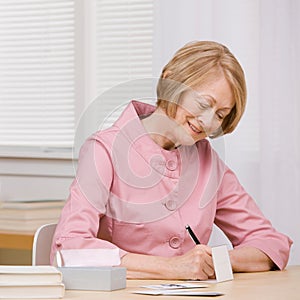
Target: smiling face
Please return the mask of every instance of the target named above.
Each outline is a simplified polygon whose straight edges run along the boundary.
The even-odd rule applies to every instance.
[[[220,77],[219,79],[207,83],[199,88],[192,89],[184,92],[180,99],[174,120],[178,125],[174,133],[174,137],[176,141],[175,145],[191,145],[202,139],[203,139],[212,134],[220,128],[225,117],[229,114],[235,103],[230,85],[224,77]]]
[[[247,94],[245,78],[243,70],[238,61],[226,46],[212,41],[196,41],[187,44],[178,50],[170,61],[163,68],[157,87],[157,106],[163,110],[168,116],[174,120],[176,118],[183,123],[187,121],[182,120],[180,115],[185,113],[180,108],[184,110],[184,106],[178,107],[180,103],[178,97],[182,97],[182,92],[187,87],[191,87],[201,95],[207,102],[213,96],[219,106],[220,101],[227,100],[231,105],[231,99],[233,99],[233,107],[222,123],[222,128],[212,134],[206,130],[208,135],[213,138],[233,132],[240,120],[245,110]],[[223,76],[226,78],[231,89],[225,98],[219,98],[215,94],[216,90],[213,81]],[[202,129],[203,125],[191,122],[192,128]],[[186,109],[185,115],[196,115],[200,112],[193,113],[191,109]],[[201,117],[212,117],[206,110],[207,114]],[[181,91],[180,84],[186,85]],[[176,115],[177,107],[179,109],[177,117]],[[188,138],[188,133],[184,135]],[[233,97],[230,97],[231,92]],[[212,93],[210,96],[210,89]]]

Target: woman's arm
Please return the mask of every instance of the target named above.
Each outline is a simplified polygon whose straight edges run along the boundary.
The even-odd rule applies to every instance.
[[[292,242],[287,236],[279,232],[273,227],[271,223],[263,214],[256,203],[249,194],[245,191],[232,171],[226,167],[222,182],[218,192],[218,198],[215,223],[226,235],[232,243],[234,247],[232,254],[232,260],[233,270],[237,272],[257,271],[262,270],[268,270],[272,268],[272,265],[269,260],[270,258],[273,262],[280,270],[284,269],[288,261],[290,249]]]
[[[141,279],[145,278],[150,279],[198,279],[203,280],[214,277],[214,271],[210,247],[203,245],[197,245],[185,254],[180,256],[170,258],[129,253],[124,256],[121,261],[121,266],[126,267],[127,269],[127,278],[134,279]]]
[[[54,264],[54,259],[57,251],[71,249],[114,249],[119,247],[109,241],[98,238],[99,222],[102,216],[105,215],[109,192],[109,188],[111,184],[113,173],[111,162],[106,149],[99,141],[92,137],[90,137],[81,148],[76,175],[70,188],[70,192],[69,197],[63,209],[53,238],[50,261]],[[97,266],[99,258],[95,254],[94,261]],[[119,249],[120,257],[127,252]],[[89,260],[92,261],[92,256]]]
[[[235,249],[229,251],[230,259],[232,266],[233,272],[251,272],[268,271],[274,268],[276,266],[271,259],[264,253],[260,250],[256,248],[248,246],[246,247]]]
[[[128,268],[127,269],[127,278],[132,279],[141,279],[145,278],[150,279],[192,279],[205,280],[214,277],[214,272],[211,254],[211,248],[207,246],[201,245],[202,246],[197,246],[184,255],[170,258],[129,253],[122,257],[121,266]],[[275,265],[269,257],[257,248],[251,247],[243,247],[245,248],[234,249],[229,252],[233,272],[255,272],[271,270]]]

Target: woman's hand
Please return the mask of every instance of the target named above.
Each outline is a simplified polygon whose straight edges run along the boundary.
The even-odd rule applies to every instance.
[[[214,278],[215,276],[212,258],[212,253],[211,248],[205,245],[198,245],[182,256],[173,257],[169,259],[171,271],[169,275],[173,278],[183,279],[198,280],[205,280],[210,278]]]
[[[205,245],[196,245],[195,247],[183,255],[171,258],[129,253],[124,256],[121,261],[121,266],[126,267],[127,269],[127,278],[136,279],[141,279],[145,278],[150,279],[179,279],[202,280],[215,277],[213,265],[211,248]]]

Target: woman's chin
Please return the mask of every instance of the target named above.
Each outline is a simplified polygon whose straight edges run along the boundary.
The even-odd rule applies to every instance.
[[[190,146],[195,144],[196,142],[191,136],[185,135],[187,136],[181,137],[180,142],[181,145]]]
[[[174,144],[178,144],[186,146],[190,146],[193,145],[197,142],[205,138],[206,136],[203,132],[199,134],[192,134],[185,129],[179,127],[178,129],[179,129],[174,136],[177,143]]]

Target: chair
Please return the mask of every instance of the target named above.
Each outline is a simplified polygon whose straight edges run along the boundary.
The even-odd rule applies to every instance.
[[[53,223],[49,224],[46,224],[39,227],[35,233],[33,241],[32,258],[32,265],[50,265],[50,255],[52,240],[56,227],[57,224]]]

